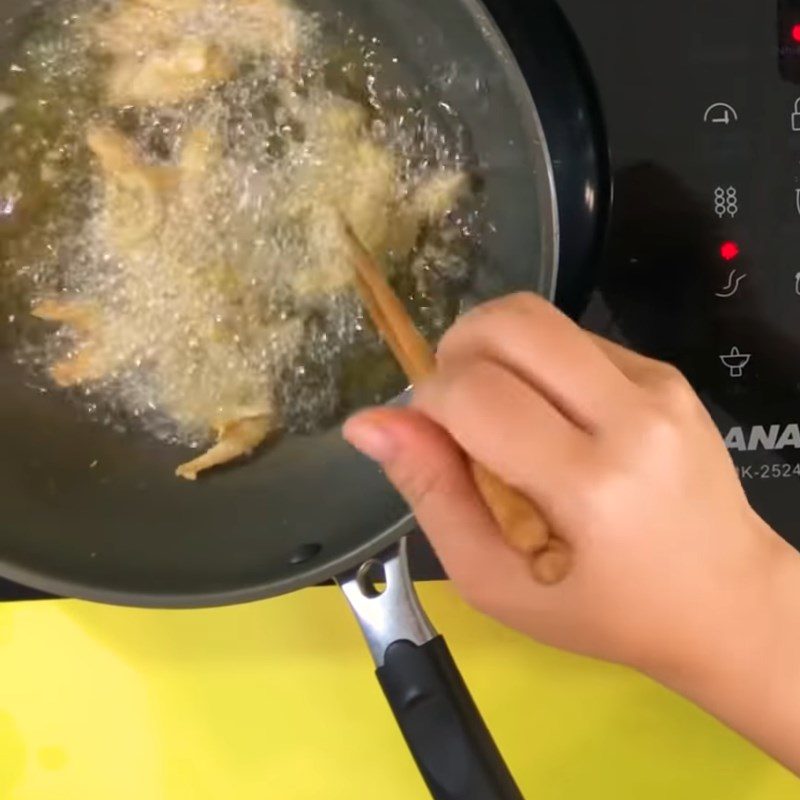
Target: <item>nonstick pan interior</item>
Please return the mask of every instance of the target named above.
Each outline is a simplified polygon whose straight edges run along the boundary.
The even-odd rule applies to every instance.
[[[119,433],[89,420],[58,391],[41,393],[31,388],[28,374],[13,364],[7,337],[0,334],[0,575],[49,591],[117,603],[165,606],[211,605],[258,598],[287,591],[333,575],[381,549],[408,526],[407,510],[376,468],[350,450],[336,430],[305,437],[287,437],[260,452],[251,462],[222,470],[194,484],[177,480],[172,472],[184,453],[138,432]],[[496,29],[475,0],[346,0],[334,4],[317,0],[313,7],[323,13],[340,13],[367,36],[377,36],[398,60],[398,80],[425,85],[432,75],[450,74],[430,102],[443,101],[456,109],[468,128],[484,181],[487,213],[498,229],[486,239],[474,291],[476,299],[529,288],[550,297],[554,291],[557,235],[550,165],[531,95]],[[5,0],[2,15],[24,22],[30,4]],[[19,24],[0,28],[0,53],[13,52],[12,38],[20,32]]]

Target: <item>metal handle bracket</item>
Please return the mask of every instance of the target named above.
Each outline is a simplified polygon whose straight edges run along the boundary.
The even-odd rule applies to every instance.
[[[346,597],[359,623],[377,667],[384,666],[386,650],[395,642],[406,641],[421,646],[435,638],[437,633],[421,606],[410,576],[408,563],[406,538],[402,538],[399,542],[356,568],[338,576],[336,580]],[[375,586],[370,574],[375,566],[381,567],[385,575],[385,588]]]

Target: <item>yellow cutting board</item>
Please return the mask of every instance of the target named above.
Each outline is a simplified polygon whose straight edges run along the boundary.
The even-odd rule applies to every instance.
[[[427,796],[374,680],[368,652],[338,590],[325,587],[269,601],[219,610],[167,612],[122,609],[71,601],[0,604],[0,800],[409,800]],[[629,671],[554,652],[505,630],[464,607],[447,584],[422,585],[421,596],[434,621],[444,631],[467,680],[523,790],[531,800],[695,800],[781,800],[800,797],[800,782],[700,711]]]

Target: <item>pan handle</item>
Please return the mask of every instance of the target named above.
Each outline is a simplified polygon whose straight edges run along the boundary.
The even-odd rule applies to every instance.
[[[377,677],[407,743],[434,800],[524,800],[516,785],[479,712],[442,637],[437,634],[421,607],[409,575],[405,538],[382,554],[337,579],[359,622],[377,666]],[[371,576],[376,567],[382,567],[385,575],[385,588],[375,585]]]

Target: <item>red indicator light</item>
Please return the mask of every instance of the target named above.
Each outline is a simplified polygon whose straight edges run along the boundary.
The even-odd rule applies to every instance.
[[[794,42],[800,43],[800,24],[797,24],[792,27],[791,32],[791,36]]]
[[[725,261],[732,261],[740,255],[740,247],[733,241],[723,242],[719,249],[720,255]]]

